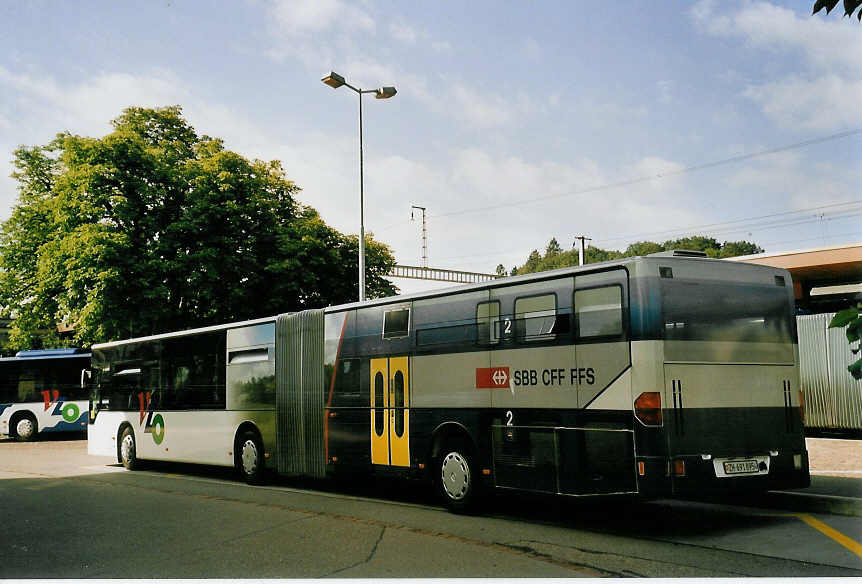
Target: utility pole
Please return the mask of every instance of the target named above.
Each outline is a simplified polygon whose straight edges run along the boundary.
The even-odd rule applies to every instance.
[[[413,213],[413,209],[421,210],[422,216],[422,246],[421,267],[427,268],[427,237],[426,214],[425,216],[426,208],[424,207],[412,205],[411,208],[411,222],[414,218]]]
[[[579,266],[583,266],[585,262],[585,241],[591,241],[591,238],[587,237],[583,235],[580,235],[575,237],[576,242],[572,244],[575,245],[578,239],[580,241],[579,254]]]

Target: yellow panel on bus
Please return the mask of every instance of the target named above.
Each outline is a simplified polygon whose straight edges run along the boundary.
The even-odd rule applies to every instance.
[[[370,431],[372,464],[390,464],[389,443],[389,370],[387,357],[377,359],[371,359],[370,366],[370,418],[371,424]]]
[[[390,435],[391,465],[396,466],[410,466],[409,439],[409,382],[408,359],[406,356],[389,359],[390,379]]]

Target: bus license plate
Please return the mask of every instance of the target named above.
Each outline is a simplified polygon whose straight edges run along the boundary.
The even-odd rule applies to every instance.
[[[740,461],[724,462],[724,470],[726,474],[755,473],[759,471],[759,466],[757,460],[746,460]]]

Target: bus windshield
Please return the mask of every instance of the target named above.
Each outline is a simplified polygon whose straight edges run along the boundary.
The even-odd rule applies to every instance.
[[[729,283],[710,280],[682,279],[662,279],[662,300],[665,347],[665,358],[669,361],[793,363],[795,332],[791,298],[788,288],[782,286],[745,283]]]

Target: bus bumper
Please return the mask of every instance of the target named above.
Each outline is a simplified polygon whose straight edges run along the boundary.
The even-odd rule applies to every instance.
[[[705,459],[701,456],[678,456],[668,461],[668,475],[671,480],[671,490],[673,495],[694,496],[708,493],[753,492],[775,490],[807,488],[810,484],[810,479],[807,450],[800,453],[787,452],[776,455],[766,455],[743,457],[729,457],[712,459]],[[738,464],[758,462],[761,469],[746,471],[740,466],[732,466]]]

